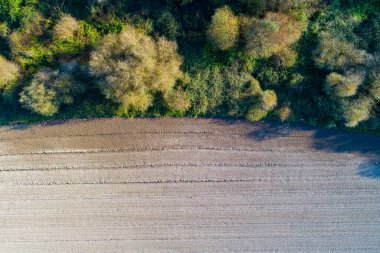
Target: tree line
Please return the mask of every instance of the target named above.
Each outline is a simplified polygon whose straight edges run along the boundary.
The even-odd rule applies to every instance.
[[[0,0],[0,103],[3,118],[11,119],[16,115],[24,115],[19,117],[43,119],[65,115],[69,117],[106,116],[200,116],[245,118],[253,122],[266,118],[305,123],[326,127],[357,127],[374,132],[380,130],[380,0],[349,1],[337,0],[204,0],[91,0],[85,1],[65,0]]]

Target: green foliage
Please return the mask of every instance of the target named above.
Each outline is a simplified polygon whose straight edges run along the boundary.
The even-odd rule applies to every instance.
[[[304,122],[325,127],[355,127],[380,132],[380,86],[379,82],[380,24],[380,4],[378,0],[347,1],[341,0],[328,1],[320,0],[210,0],[202,1],[186,0],[146,1],[96,0],[83,1],[71,0],[0,0],[0,104],[3,108],[0,120],[35,121],[48,118],[123,116],[131,117],[168,115],[173,116],[202,116],[246,118],[255,121],[266,118]]]
[[[0,0],[0,20],[10,22],[8,23],[14,22],[18,19],[20,12],[22,0]]]
[[[9,30],[8,25],[4,22],[2,23],[0,23],[0,37],[3,38],[7,38],[8,34],[9,34]]]
[[[157,26],[159,30],[161,30],[162,35],[171,40],[177,40],[175,39],[179,36],[180,30],[180,26],[176,19],[171,13],[170,11],[166,10],[161,13],[161,14],[157,20]]]
[[[20,103],[27,109],[44,116],[51,116],[57,113],[61,106],[73,104],[75,96],[84,92],[85,90],[85,85],[78,82],[75,78],[75,76],[80,69],[79,65],[75,61],[61,66],[61,70],[43,69],[35,75],[29,86],[26,86],[20,94]]]
[[[252,107],[248,112],[246,116],[246,119],[250,121],[255,122],[259,121],[263,119],[268,115],[268,111],[265,110],[259,107]]]
[[[296,58],[298,57],[297,53],[293,50],[289,48],[284,48],[284,49],[278,52],[272,56],[272,60],[274,65],[278,68],[289,68],[295,65],[296,64],[298,59]]]

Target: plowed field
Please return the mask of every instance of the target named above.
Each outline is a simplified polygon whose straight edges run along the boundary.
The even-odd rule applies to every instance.
[[[380,137],[317,129],[303,126],[265,122],[253,124],[240,121],[193,119],[168,119],[139,119],[129,120],[117,119],[59,122],[36,125],[0,127],[0,252],[203,252],[373,252],[380,253]]]

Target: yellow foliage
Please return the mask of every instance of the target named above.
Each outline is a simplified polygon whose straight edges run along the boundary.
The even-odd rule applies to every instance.
[[[11,62],[4,58],[5,57],[0,56],[0,88],[4,87],[5,86],[18,78],[20,69],[19,68],[16,64]]]
[[[172,90],[177,80],[183,75],[180,69],[182,62],[182,58],[177,52],[177,46],[175,42],[168,41],[164,38],[159,38],[157,42],[150,37],[133,27],[129,26],[120,34],[111,34],[106,36],[100,43],[92,54],[90,61],[90,69],[93,75],[100,79],[99,83],[102,91],[106,97],[126,107],[132,106],[143,111],[147,109],[151,103],[152,98],[149,94],[154,91],[159,91],[166,93]]]
[[[303,23],[284,13],[279,13],[269,12],[264,19],[258,19],[254,17],[242,17],[240,22],[242,27],[242,36],[244,40],[246,53],[250,56],[257,57],[268,57],[280,51],[299,40],[303,29]]]
[[[248,112],[246,116],[246,119],[253,122],[259,121],[265,118],[268,114],[269,113],[265,110],[259,107],[252,107]]]
[[[349,127],[355,127],[361,122],[366,120],[370,117],[371,109],[373,105],[373,101],[370,99],[366,97],[361,97],[353,101],[345,101],[343,104],[344,113],[343,115],[346,122],[346,126]]]
[[[183,114],[184,113],[190,108],[191,104],[190,100],[186,93],[181,90],[173,90],[164,96],[166,106],[172,111],[175,111]]]
[[[271,90],[266,90],[268,91],[264,91],[261,96],[261,106],[263,110],[267,110],[268,111],[274,109],[275,106],[276,108],[277,102],[277,96],[275,92]]]
[[[69,40],[74,38],[79,34],[81,27],[78,21],[73,17],[67,14],[66,14],[61,16],[61,17],[55,26],[53,30],[54,38],[60,40]]]
[[[287,106],[283,106],[285,107],[281,107],[277,112],[279,119],[283,122],[287,120],[288,120],[292,113],[292,110]]]
[[[239,34],[239,24],[238,17],[236,17],[229,7],[225,6],[216,10],[215,14],[212,17],[211,23],[208,28],[207,33],[209,40],[213,45],[216,48],[220,50],[226,50],[235,47],[237,43]]]
[[[25,27],[23,27],[19,30],[14,32],[9,36],[9,40],[12,53],[15,55],[17,55],[23,50],[32,44],[33,40],[33,37],[37,37],[43,35],[44,31],[44,24],[45,20],[44,19],[39,13],[35,13],[33,17],[30,22],[27,23]]]
[[[363,75],[359,74],[349,74],[346,76],[341,75],[337,73],[333,72],[327,76],[325,84],[326,91],[331,95],[334,95],[340,97],[349,97],[354,96],[357,92],[359,86],[363,83],[364,79]]]

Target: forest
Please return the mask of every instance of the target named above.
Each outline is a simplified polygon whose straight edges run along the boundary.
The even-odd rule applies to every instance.
[[[326,128],[341,128],[380,133],[380,0],[0,0],[0,124],[23,122],[33,122],[55,119],[114,117],[158,117],[162,116],[236,118],[257,121],[264,119],[303,123]]]

